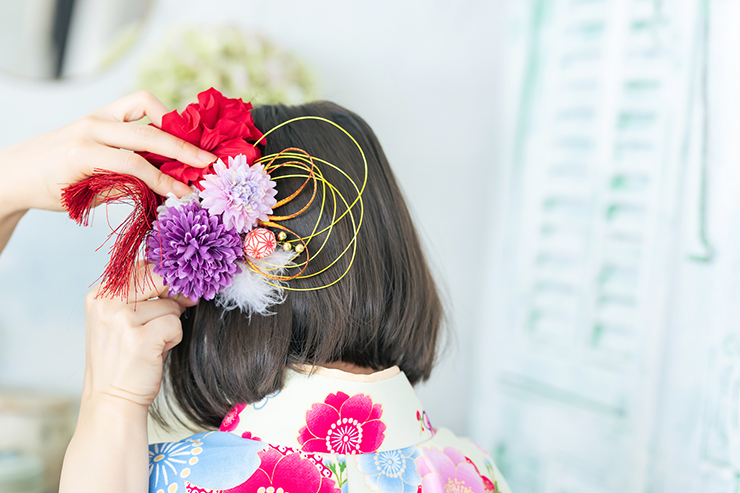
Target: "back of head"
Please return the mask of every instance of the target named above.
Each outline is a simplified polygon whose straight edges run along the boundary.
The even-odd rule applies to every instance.
[[[326,181],[336,187],[336,194],[327,187],[324,201],[318,197],[305,212],[282,224],[301,235],[327,230],[311,240],[308,249],[312,256],[304,277],[290,281],[285,302],[272,307],[273,315],[246,317],[240,310],[224,311],[212,301],[202,301],[182,314],[183,342],[169,352],[165,375],[165,399],[178,407],[193,424],[216,428],[234,403],[252,403],[283,387],[284,368],[342,362],[378,370],[398,365],[413,384],[428,378],[432,370],[443,310],[406,205],[383,151],[370,127],[355,114],[333,103],[318,102],[292,107],[280,105],[256,107],[252,112],[256,126],[264,132],[295,117],[315,116],[327,119],[346,129],[364,151],[368,167],[367,184],[363,194],[363,214],[358,206],[331,228],[332,219],[344,213],[357,195],[355,184],[361,185],[365,172],[362,156],[351,139],[334,126],[317,120],[298,120],[269,133],[263,154],[268,155],[295,147],[338,167],[323,166],[321,170]],[[290,194],[306,180],[287,167],[275,171],[279,199]],[[301,209],[307,202],[311,192],[307,186],[298,197],[275,212],[285,216]],[[344,279],[326,288],[310,290],[333,282],[351,264]],[[352,241],[355,235],[353,225],[362,221],[354,252]]]

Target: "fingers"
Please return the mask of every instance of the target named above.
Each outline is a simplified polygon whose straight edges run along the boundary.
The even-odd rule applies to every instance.
[[[181,330],[180,315],[187,309],[173,299],[157,298],[137,301],[134,309],[134,303],[123,304],[118,300],[97,300],[99,285],[91,290],[86,298],[86,311],[92,312],[91,308],[95,305],[99,317],[111,321],[111,307],[117,314],[120,327],[127,326],[132,327],[159,327],[167,324],[175,326],[167,328],[166,334],[154,334],[155,339],[161,336],[167,341],[173,339],[172,334]]]
[[[164,300],[174,302],[179,308],[178,316],[188,307],[195,306],[198,300],[194,301],[180,293],[170,296],[169,290],[169,286],[165,285],[163,280],[160,276],[153,272],[154,265],[145,260],[141,260],[138,265],[137,280],[147,279],[143,284],[137,291],[132,283],[128,300],[129,304],[158,297]],[[150,281],[144,276],[150,276]]]
[[[178,303],[183,309],[194,306],[198,305],[198,300],[193,300],[180,293],[175,294],[175,295],[168,298]]]
[[[164,280],[160,276],[153,272],[154,264],[150,264],[145,260],[139,260],[137,267],[136,278],[137,282],[131,281],[129,288],[129,294],[127,302],[129,304],[137,303],[155,298],[162,297],[167,298],[169,287],[164,284]]]
[[[153,264],[149,264],[146,260],[139,260],[135,272],[133,273],[129,282],[129,294],[126,300],[101,296],[102,284],[94,285],[86,296],[86,304],[93,304],[100,299],[106,301],[113,302],[117,304],[143,306],[144,302],[153,298],[163,297],[167,300],[167,295],[169,288],[165,286],[162,278],[151,270]]]
[[[91,147],[88,152],[90,160],[95,163],[94,167],[120,173],[132,175],[142,180],[157,194],[165,196],[169,193],[174,193],[179,197],[192,193],[191,189],[185,184],[176,180],[170,176],[163,173],[143,158],[135,153],[108,147]]]
[[[202,150],[191,144],[150,126],[137,124],[122,126],[115,123],[138,121],[147,116],[157,128],[162,126],[162,118],[170,110],[150,92],[144,90],[129,95],[107,106],[94,111],[89,115],[110,123],[104,128],[100,125],[95,125],[96,130],[100,132],[98,137],[101,142],[109,146],[118,147],[139,151],[147,151],[169,157],[195,167],[204,167],[215,161],[217,157],[209,152]]]
[[[179,319],[182,312],[186,309],[179,305],[176,301],[168,299],[153,299],[137,303],[135,311],[132,311],[131,320],[138,325],[144,325],[160,317],[168,315],[173,315]]]
[[[195,167],[206,167],[216,160],[216,156],[153,126],[134,123],[123,123],[107,120],[100,120],[97,125],[93,126],[93,137],[107,146],[138,151],[146,151],[168,157]]]
[[[139,312],[137,319],[141,324],[145,323],[154,318],[157,314],[151,315],[159,307],[171,307],[178,316],[187,308],[197,305],[198,300],[193,300],[180,293],[169,296],[169,286],[164,284],[164,280],[157,274],[153,272],[154,264],[150,264],[147,260],[140,260],[137,266],[136,273],[130,281],[128,298],[124,300],[110,300],[116,302],[134,306],[134,310]],[[98,299],[102,285],[98,284],[89,291],[86,298],[86,302],[93,302]],[[152,301],[161,301],[167,303],[151,304]]]
[[[154,319],[143,325],[143,329],[146,331],[147,335],[157,342],[156,346],[162,346],[161,353],[165,353],[182,341],[182,328],[179,316],[168,314]]]
[[[161,127],[162,121],[162,117],[169,112],[166,106],[153,95],[150,91],[142,90],[126,96],[110,104],[91,113],[91,115],[115,120],[121,122],[137,121],[146,116],[158,127]]]

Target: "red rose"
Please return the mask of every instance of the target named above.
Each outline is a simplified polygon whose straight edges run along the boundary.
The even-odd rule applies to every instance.
[[[239,99],[226,98],[216,89],[212,88],[198,94],[198,103],[190,104],[180,115],[176,110],[164,115],[161,129],[214,154],[226,163],[228,157],[243,154],[247,156],[247,162],[251,164],[260,157],[260,150],[251,144],[262,138],[262,133],[255,127],[251,113],[252,105]],[[165,173],[187,184],[194,184],[200,188],[200,181],[204,175],[213,173],[213,167],[196,168],[160,155],[143,152],[142,156]]]

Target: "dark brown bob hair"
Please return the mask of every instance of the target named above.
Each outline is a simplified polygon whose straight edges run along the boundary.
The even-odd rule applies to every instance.
[[[378,140],[368,125],[359,116],[331,102],[317,102],[298,106],[270,105],[255,108],[252,113],[256,126],[264,132],[288,120],[302,116],[318,116],[333,121],[350,133],[364,150],[368,163],[368,181],[363,195],[364,217],[358,239],[355,260],[345,277],[335,285],[315,291],[288,291],[285,303],[272,307],[273,315],[248,317],[237,309],[225,312],[212,301],[202,301],[182,314],[183,341],[170,351],[165,367],[164,394],[153,410],[153,417],[166,426],[161,405],[174,411],[181,421],[207,428],[216,428],[235,403],[252,403],[283,387],[285,368],[343,362],[380,370],[397,364],[413,384],[428,379],[432,370],[443,310],[405,201]],[[269,155],[294,146],[338,166],[359,185],[364,177],[363,161],[355,144],[334,126],[317,120],[303,120],[284,126],[269,135],[262,154]],[[340,254],[354,235],[351,221],[346,217],[335,226],[322,253],[309,261],[308,273],[320,271]],[[351,257],[347,255],[318,276],[290,281],[290,287],[303,288],[328,284],[344,271]],[[316,200],[307,211],[284,224],[291,230],[304,235],[312,231],[319,215],[320,201]],[[357,194],[352,184],[339,172],[324,165],[323,176],[351,202]],[[277,179],[278,198],[289,195],[303,182],[302,178]],[[301,209],[311,192],[308,186],[297,199],[278,210],[281,215]],[[322,215],[321,229],[330,223],[332,210]],[[296,172],[281,167],[273,176]],[[337,216],[347,208],[338,202]],[[313,240],[321,244],[324,238]]]

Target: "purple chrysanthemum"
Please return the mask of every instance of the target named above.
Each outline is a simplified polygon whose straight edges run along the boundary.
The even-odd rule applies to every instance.
[[[230,285],[234,276],[242,271],[235,262],[243,257],[240,235],[232,228],[227,228],[221,221],[220,216],[211,216],[195,201],[188,204],[169,208],[158,216],[158,220],[153,223],[153,231],[147,239],[147,253],[149,261],[155,264],[154,272],[162,277],[170,289],[170,293],[180,293],[194,300],[201,298],[209,301],[223,288]]]
[[[214,166],[215,174],[206,175],[200,186],[204,187],[200,194],[202,205],[212,215],[222,214],[224,223],[227,227],[236,229],[240,233],[248,232],[257,225],[258,220],[268,221],[268,215],[272,213],[272,208],[277,202],[275,198],[276,193],[275,183],[265,171],[261,164],[248,165],[245,155],[239,155],[235,158],[228,157],[229,164],[228,168],[220,159]]]

